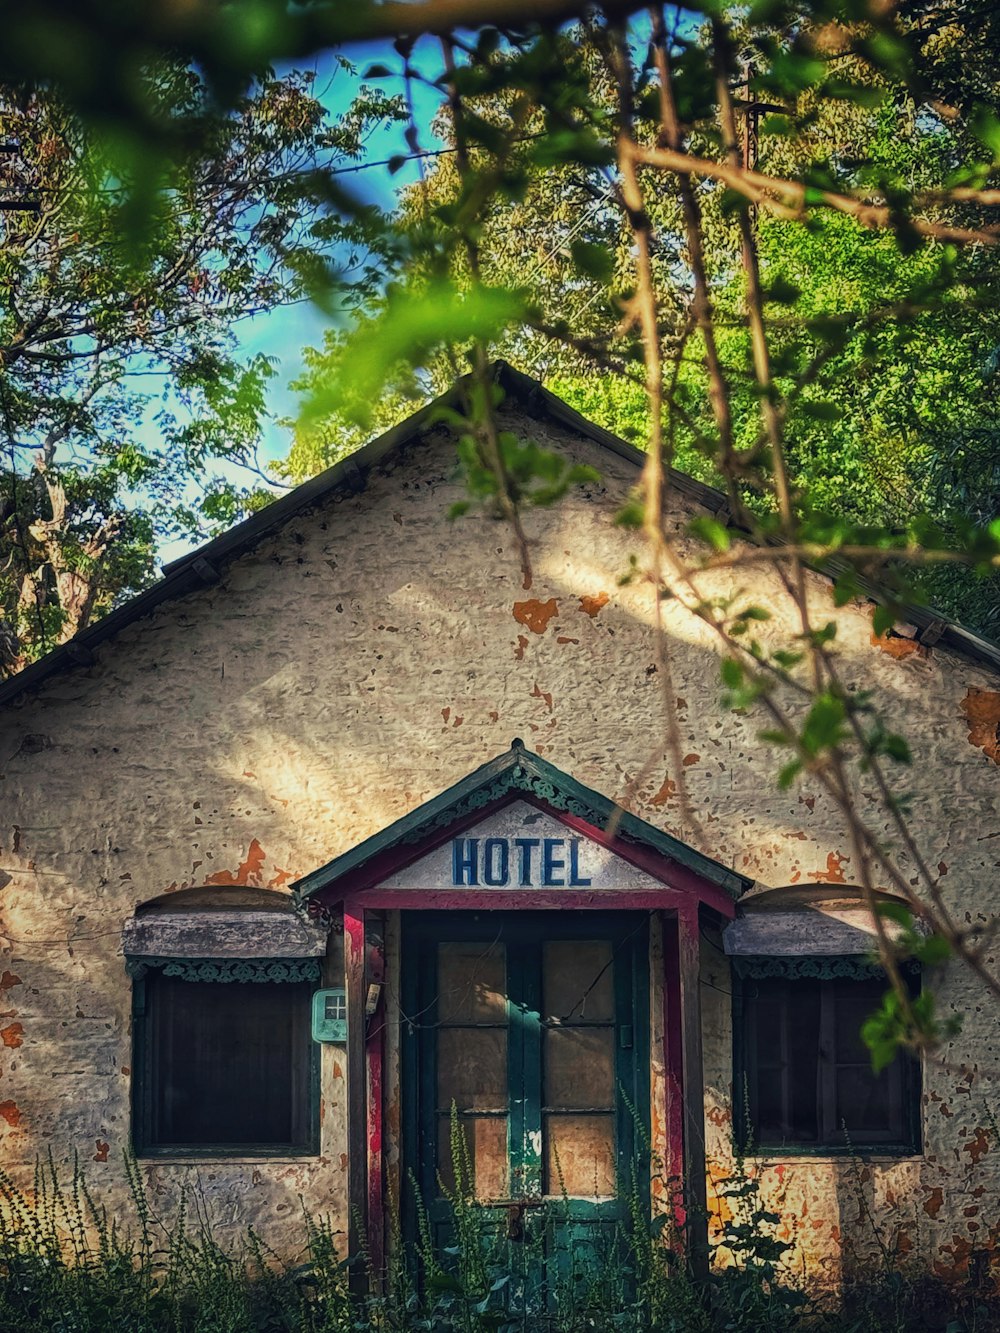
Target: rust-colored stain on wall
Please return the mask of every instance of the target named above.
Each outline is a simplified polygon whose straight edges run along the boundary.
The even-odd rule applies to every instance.
[[[936,1218],[943,1204],[944,1199],[942,1187],[935,1187],[924,1201],[922,1206],[925,1213],[932,1218]]]
[[[8,970],[4,970],[0,976],[0,991],[5,990],[9,990],[15,986],[23,984],[20,977]]]
[[[23,1026],[20,1022],[13,1022],[0,1030],[0,1039],[5,1047],[12,1048],[16,1048],[22,1046]]]
[[[826,870],[808,872],[809,879],[818,884],[846,884],[843,867],[851,859],[834,852],[830,852],[827,857]]]
[[[552,712],[553,702],[553,697],[550,692],[542,691],[536,680],[531,697],[539,699],[544,701],[549,712]]]
[[[609,595],[603,591],[595,595],[584,595],[579,598],[580,610],[591,618],[595,618],[609,601]]]
[[[963,1151],[968,1152],[973,1165],[978,1164],[981,1158],[989,1149],[989,1138],[987,1132],[982,1128],[977,1128],[972,1139],[963,1146]]]
[[[902,660],[915,655],[919,657],[926,656],[928,650],[914,638],[910,638],[887,631],[885,634],[877,635],[873,631],[871,635],[871,643],[883,652],[897,660]]]
[[[258,839],[252,838],[245,860],[241,862],[236,872],[220,871],[208,876],[205,881],[208,885],[252,886],[259,887],[261,883],[262,873],[266,855]]]
[[[989,690],[971,687],[961,703],[969,727],[968,736],[970,743],[979,748],[996,764],[1000,764],[1000,691]]]
[[[107,1162],[110,1144],[106,1142],[96,1138],[95,1142],[97,1151],[95,1153],[92,1160],[96,1162]]]
[[[664,805],[676,794],[676,782],[671,779],[667,775],[659,789],[651,799],[651,805],[658,807]]]
[[[0,1115],[7,1123],[10,1127],[15,1127],[20,1123],[21,1115],[19,1108],[13,1100],[6,1100],[0,1103]]]
[[[513,617],[519,623],[524,625],[534,633],[539,635],[543,634],[550,621],[558,613],[558,603],[555,598],[551,598],[544,602],[534,599],[514,603],[512,610]]]

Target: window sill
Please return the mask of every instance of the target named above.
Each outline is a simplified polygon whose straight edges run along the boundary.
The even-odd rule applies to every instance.
[[[845,1163],[860,1157],[868,1162],[883,1160],[888,1163],[923,1158],[923,1150],[910,1146],[876,1145],[855,1145],[850,1148],[838,1148],[824,1145],[820,1147],[785,1148],[777,1149],[760,1148],[746,1153],[748,1159],[766,1166],[795,1163],[802,1161],[816,1162]]]
[[[264,1150],[232,1152],[222,1149],[200,1149],[184,1152],[173,1150],[152,1150],[134,1151],[136,1160],[142,1162],[153,1162],[164,1165],[235,1165],[269,1163],[277,1165],[319,1161],[321,1157],[319,1150],[310,1148],[305,1150],[281,1150],[272,1153]]]

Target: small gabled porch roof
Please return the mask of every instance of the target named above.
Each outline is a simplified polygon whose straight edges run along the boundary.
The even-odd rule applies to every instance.
[[[613,828],[613,834],[600,839],[629,860],[631,852],[649,868],[649,854],[668,868],[674,866],[723,892],[733,902],[750,888],[753,881],[627,811],[528,749],[516,738],[508,750],[475,770],[460,781],[333,860],[298,880],[291,886],[297,902],[304,906],[321,898],[326,905],[370,887],[498,807],[520,798],[587,825],[595,833]]]

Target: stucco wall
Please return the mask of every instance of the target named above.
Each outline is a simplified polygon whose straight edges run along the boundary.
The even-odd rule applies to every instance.
[[[526,590],[507,527],[480,515],[448,523],[444,512],[461,494],[450,443],[426,439],[356,496],[328,502],[225,570],[219,584],[165,606],[99,649],[95,666],[61,675],[0,717],[0,1148],[5,1165],[25,1170],[50,1147],[59,1161],[78,1150],[103,1198],[122,1199],[129,1123],[130,991],[119,949],[122,923],[138,903],[181,886],[234,882],[280,888],[378,830],[506,748],[514,736],[591,787],[617,798],[637,779],[633,810],[749,876],[770,884],[852,882],[849,840],[831,803],[807,782],[781,793],[774,782],[774,754],[756,740],[761,720],[720,710],[717,658],[708,630],[674,603],[663,604],[683,745],[683,773],[672,772],[661,738],[661,679],[655,664],[649,586],[617,582],[639,540],[612,522],[636,475],[626,462],[582,441],[569,441],[576,455],[600,468],[605,484],[527,516],[534,580]],[[845,676],[875,693],[889,723],[908,735],[916,760],[905,782],[924,853],[960,919],[992,912],[1000,830],[996,801],[996,678],[940,649],[872,643],[870,608],[857,604],[838,613]],[[999,1151],[987,1119],[995,1091],[999,1008],[960,970],[942,982],[943,1003],[966,1014],[964,1032],[925,1072],[925,1159],[865,1165],[861,1191],[907,1248],[949,1271],[960,1271],[970,1246],[994,1243]],[[142,1165],[156,1204],[168,1210],[182,1183],[196,1181],[221,1228],[254,1223],[278,1249],[298,1234],[299,1194],[310,1208],[344,1218],[346,1150],[343,1052],[324,1047],[322,1157],[310,1161]],[[869,1253],[864,1214],[843,1165],[787,1161],[763,1167],[768,1189],[784,1202],[803,1257],[836,1277],[855,1245]],[[731,1077],[725,964],[715,959],[705,991],[708,1156],[717,1165],[726,1159]],[[781,639],[793,621],[774,575],[761,571],[752,598],[775,613],[764,634]],[[683,824],[676,784],[684,778],[698,821]],[[823,620],[831,616],[827,583],[809,583]],[[733,576],[717,574],[705,592],[733,592]],[[553,428],[533,427],[535,438],[559,445]]]

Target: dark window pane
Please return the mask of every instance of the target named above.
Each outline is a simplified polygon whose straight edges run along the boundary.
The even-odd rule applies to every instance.
[[[842,1131],[845,1125],[849,1137],[860,1142],[862,1133],[881,1131],[887,1133],[893,1129],[892,1101],[890,1094],[893,1071],[889,1068],[876,1078],[870,1064],[838,1068],[835,1112],[837,1129]]]
[[[789,983],[787,995],[787,1045],[790,1070],[787,1115],[787,1142],[812,1143],[819,1137],[819,1125],[820,1069],[821,982],[805,980]]]
[[[762,980],[754,984],[748,995],[755,1046],[750,1056],[755,1064],[755,1079],[751,1081],[751,1121],[757,1141],[762,1145],[781,1146],[815,1142],[818,1136],[817,1095],[820,1007],[820,983],[811,981]]]
[[[880,1005],[886,984],[881,979],[820,981],[768,979],[747,983],[744,994],[749,1111],[757,1143],[766,1148],[796,1147],[846,1147],[848,1140],[856,1146],[903,1145],[908,1141],[908,1099],[916,1072],[902,1057],[876,1078],[859,1031],[866,1018]]]
[[[832,989],[835,1012],[835,1027],[834,1058],[839,1063],[870,1065],[870,1054],[861,1037],[861,1028],[866,1019],[880,1007],[887,983],[877,980],[848,983],[840,981]]]
[[[311,988],[308,983],[197,983],[155,974],[146,980],[148,1081],[145,1093],[151,1147],[307,1147],[309,1138],[310,1064],[309,1008]]]

